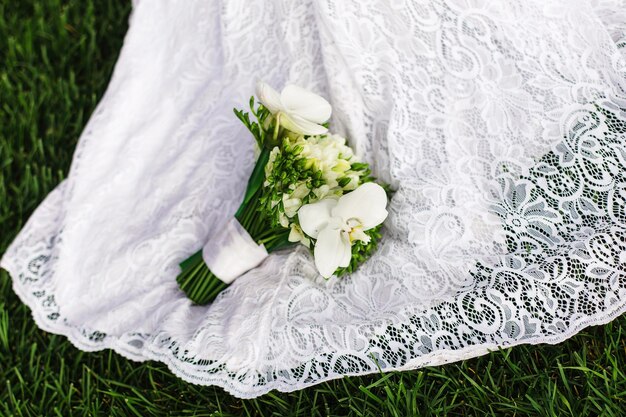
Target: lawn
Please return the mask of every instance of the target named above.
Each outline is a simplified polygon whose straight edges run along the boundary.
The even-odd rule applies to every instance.
[[[87,415],[122,416],[185,415],[208,416],[472,416],[496,415],[509,416],[626,416],[626,344],[622,334],[626,328],[626,317],[620,317],[608,325],[588,328],[563,344],[515,347],[459,363],[408,372],[339,379],[290,394],[274,392],[253,400],[239,400],[219,388],[191,385],[173,376],[163,364],[152,362],[140,364],[125,359],[109,350],[86,354],[75,348],[63,337],[40,331],[32,320],[29,309],[22,304],[12,290],[10,277],[2,270],[0,279],[0,416],[55,416]],[[4,251],[37,205],[68,173],[73,151],[80,133],[106,87],[123,40],[130,8],[127,1],[0,0],[0,231],[0,254]]]

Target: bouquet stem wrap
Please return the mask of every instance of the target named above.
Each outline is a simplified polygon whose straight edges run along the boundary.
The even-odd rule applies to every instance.
[[[294,243],[288,241],[289,230],[273,228],[270,221],[258,209],[261,187],[265,178],[264,169],[268,161],[270,151],[265,146],[261,151],[249,180],[244,200],[235,215],[202,249],[180,264],[182,270],[177,279],[180,289],[196,304],[208,304],[236,278],[251,269],[257,266],[273,251],[294,245]]]
[[[231,219],[204,247],[202,251],[202,258],[207,266],[219,279],[228,284],[249,270],[259,265],[268,255],[268,253],[264,246],[256,243],[236,219]]]

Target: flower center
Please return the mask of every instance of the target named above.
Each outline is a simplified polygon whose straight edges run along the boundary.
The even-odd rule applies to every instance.
[[[369,243],[371,237],[364,232],[362,223],[358,219],[354,218],[349,218],[345,223],[342,230],[348,234],[351,245],[355,241],[359,240],[365,243]]]

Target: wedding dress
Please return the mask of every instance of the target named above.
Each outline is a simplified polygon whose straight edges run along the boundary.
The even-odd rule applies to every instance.
[[[626,23],[620,1],[376,0],[135,1],[128,32],[109,87],[81,135],[68,176],[39,206],[2,258],[1,266],[10,272],[16,293],[31,308],[38,327],[62,335],[86,352],[108,348],[134,360],[160,360],[181,378],[196,384],[215,384],[240,397],[253,397],[274,389],[290,391],[338,377],[390,370],[404,370],[470,358],[507,345],[561,342],[588,325],[607,322],[626,310],[626,60],[622,52]],[[304,247],[272,254],[263,264],[238,279],[209,306],[193,306],[175,282],[179,263],[197,250],[235,213],[254,161],[254,142],[231,112],[233,107],[244,108],[259,79],[279,89],[289,81],[326,97],[333,106],[331,130],[347,136],[356,152],[372,165],[375,175],[395,188],[379,251],[352,276],[327,281],[317,275],[311,254]]]

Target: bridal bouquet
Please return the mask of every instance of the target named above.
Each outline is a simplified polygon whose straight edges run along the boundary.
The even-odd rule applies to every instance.
[[[251,120],[249,113],[235,109],[235,114],[249,130],[256,141],[259,152],[241,205],[234,216],[202,249],[181,264],[182,271],[177,279],[179,286],[195,303],[204,304],[210,302],[237,277],[260,264],[271,252],[300,244],[312,249],[316,266],[322,276],[328,278],[353,271],[373,253],[381,236],[380,228],[387,215],[386,207],[388,198],[384,187],[374,182],[369,165],[361,161],[347,144],[345,138],[328,132],[327,123],[331,114],[331,106],[325,99],[294,85],[288,85],[279,93],[266,84],[258,83],[256,93],[259,103],[252,97],[249,104],[251,113],[256,120]]]

